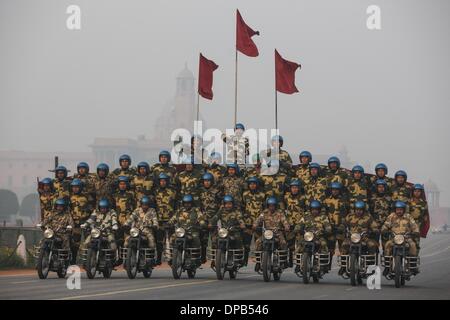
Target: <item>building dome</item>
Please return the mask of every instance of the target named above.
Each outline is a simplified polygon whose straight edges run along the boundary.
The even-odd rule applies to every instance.
[[[434,181],[430,180],[428,180],[424,185],[428,193],[429,192],[438,192],[440,191],[437,185]]]
[[[193,72],[188,69],[187,64],[186,62],[183,70],[178,74],[177,79],[182,78],[189,79],[193,79],[194,77]]]

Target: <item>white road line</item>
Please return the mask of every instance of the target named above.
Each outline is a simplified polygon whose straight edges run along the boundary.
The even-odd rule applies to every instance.
[[[209,280],[196,282],[192,282],[173,284],[151,287],[132,289],[117,291],[106,292],[102,293],[82,295],[76,296],[72,296],[61,298],[51,299],[54,300],[70,300],[87,298],[96,297],[106,296],[119,294],[135,292],[149,291],[159,289],[163,289],[175,287],[194,285],[196,285],[214,282],[220,281],[215,279],[216,280]]]
[[[330,296],[328,295],[321,295],[319,296],[311,298],[314,299],[319,299],[324,298]]]
[[[41,280],[30,280],[26,281],[12,282],[9,283],[12,284],[22,284],[29,283],[38,282]]]

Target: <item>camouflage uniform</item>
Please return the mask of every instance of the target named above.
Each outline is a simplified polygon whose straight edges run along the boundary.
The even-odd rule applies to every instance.
[[[348,185],[348,183],[349,175],[347,170],[342,168],[339,168],[335,170],[331,170],[330,168],[327,168],[326,173],[327,184],[329,185],[334,182],[340,182],[345,189]]]
[[[233,197],[235,204],[236,207],[240,209],[242,206],[242,194],[243,190],[244,182],[243,178],[240,177],[235,175],[233,176],[227,175],[222,179],[222,183],[223,191],[224,195],[230,195]]]
[[[286,217],[290,226],[290,231],[286,234],[286,238],[288,246],[291,256],[295,249],[295,244],[296,232],[294,231],[295,227],[301,220],[304,215],[304,212],[306,200],[304,195],[299,192],[295,196],[291,192],[287,192],[284,197],[284,202],[286,210]]]
[[[225,208],[221,208],[217,213],[211,220],[209,224],[213,227],[217,227],[219,220],[221,227],[226,228],[235,227],[230,231],[229,235],[235,239],[232,243],[231,248],[234,249],[243,248],[243,243],[241,235],[241,231],[245,226],[244,218],[241,212],[237,209],[233,208],[229,210]],[[218,239],[217,232],[213,232],[212,235],[211,244],[213,249],[217,249],[217,241]]]
[[[90,204],[91,204],[93,207],[96,201],[95,196],[95,190],[94,179],[95,175],[93,174],[89,174],[81,175],[77,173],[78,174],[74,174],[73,178],[81,180],[83,184],[83,191],[86,195]]]
[[[280,209],[284,209],[283,197],[286,189],[287,177],[285,173],[280,172],[273,175],[261,175],[261,179],[263,183],[263,187],[266,197],[274,196],[277,200],[280,205]]]
[[[297,233],[302,231],[305,232],[311,232],[315,233],[315,240],[316,245],[320,245],[320,253],[327,253],[328,251],[327,243],[326,238],[332,231],[332,227],[327,216],[322,214],[314,215],[310,212],[306,212],[295,227],[295,232]],[[303,236],[299,236],[297,240],[296,253],[302,253],[304,248],[303,244]]]
[[[399,185],[396,183],[394,183],[391,188],[391,194],[393,202],[398,201],[402,201],[408,204],[412,194],[412,187],[405,183],[403,185]]]
[[[42,228],[49,228],[53,230],[55,237],[62,239],[62,248],[69,248],[70,244],[70,233],[66,230],[67,226],[74,227],[74,222],[71,214],[67,210],[62,213],[57,212],[59,211],[54,210],[42,223]]]
[[[176,205],[177,194],[174,188],[168,187],[157,187],[155,191],[155,197],[156,207],[158,219],[159,228],[157,229],[156,236],[157,246],[158,260],[161,261],[161,257],[163,250],[165,240],[170,238],[172,231],[169,227],[168,222],[174,215],[177,206]]]
[[[117,168],[110,174],[112,181],[117,181],[117,178],[120,176],[125,176],[127,177],[129,182],[130,182],[130,190],[133,190],[134,186],[133,183],[133,179],[134,177],[137,173],[135,168],[133,167],[128,167],[127,169],[123,169],[121,167]],[[116,186],[115,184],[114,187]]]
[[[141,207],[134,210],[133,212],[128,218],[125,225],[131,228],[137,228],[147,239],[149,248],[154,249],[156,245],[153,228],[158,228],[158,222],[156,210],[154,208],[150,208],[145,212]],[[130,236],[127,233],[124,246],[127,247]]]
[[[175,178],[177,171],[177,170],[172,164],[168,163],[166,164],[156,163],[151,167],[150,172],[152,172],[154,181],[158,181],[159,176],[161,173],[165,173],[169,178],[169,182],[168,184],[173,187],[175,184]]]
[[[181,203],[182,196],[190,194],[193,198],[195,207],[199,205],[199,196],[198,192],[202,176],[200,170],[195,170],[189,171],[185,170],[175,175],[175,184],[178,191],[178,199]]]
[[[212,186],[206,189],[203,185],[199,190],[199,196],[200,208],[204,216],[207,223],[209,223],[216,214],[220,207],[221,200],[223,196],[221,191],[218,187]],[[208,245],[208,241],[210,233],[206,230],[207,231],[202,231],[200,235],[201,237],[202,250],[204,251]]]
[[[378,222],[379,226],[383,226],[384,223],[389,214],[392,207],[392,200],[389,195],[376,193],[372,195],[369,204],[370,212],[373,218]],[[381,237],[381,243],[384,250],[386,240]],[[379,235],[376,239],[377,243],[379,242]]]
[[[279,163],[279,171],[287,175],[291,173],[292,167],[292,160],[289,154],[286,150],[281,149],[277,150],[273,148],[272,148],[262,152],[262,158],[270,159],[272,156],[275,160],[277,156],[278,157]]]
[[[223,135],[222,138],[226,145],[226,163],[237,163],[241,165],[246,163],[246,158],[249,153],[249,142],[248,138],[241,136],[234,135],[230,137]]]
[[[244,180],[246,181],[251,177],[256,177],[259,181],[259,185],[262,185],[263,181],[262,183],[261,168],[259,167],[257,167],[253,165],[245,168],[243,175]],[[248,189],[248,186],[246,186],[246,189]]]
[[[246,255],[250,254],[249,253],[253,234],[253,223],[258,217],[264,209],[264,204],[266,198],[264,192],[254,189],[256,190],[248,190],[244,191],[243,196],[243,205],[244,213],[243,217],[245,226],[245,229],[243,233],[243,238],[244,246],[246,251]]]
[[[353,204],[357,201],[361,200],[367,203],[369,199],[369,185],[364,175],[361,179],[357,180],[351,176],[348,180],[347,191],[348,189],[350,203]]]
[[[41,217],[42,219],[46,219],[52,212],[54,206],[54,202],[57,198],[57,197],[54,192],[50,191],[50,192],[39,191],[39,196],[41,213]]]
[[[413,197],[409,202],[408,205],[409,209],[409,213],[415,221],[419,228],[419,230],[421,230],[423,224],[427,218],[428,208],[428,206],[427,201],[421,198],[417,198]],[[419,247],[419,243],[417,243],[418,248]]]
[[[72,231],[72,238],[73,242],[72,253],[75,258],[80,245],[81,237],[81,229],[80,225],[86,222],[93,210],[93,207],[86,194],[82,193],[78,194],[71,194],[70,199],[69,209],[73,219],[74,223],[74,227]]]
[[[68,200],[70,196],[70,185],[71,181],[68,179],[58,180],[60,179],[53,179],[53,187],[55,194],[56,199],[61,198],[65,198],[68,202]]]
[[[218,164],[210,164],[205,170],[205,172],[208,172],[212,174],[213,175],[216,186],[220,186],[222,184],[222,180],[226,172],[226,168],[225,167]]]
[[[386,193],[390,194],[391,190],[392,187],[394,183],[394,179],[385,176],[382,178],[381,178],[376,175],[374,175],[370,177],[370,181],[371,187],[372,192],[376,192],[376,181],[379,180],[383,180],[386,182],[387,186],[387,188]]]
[[[282,210],[278,209],[273,213],[270,212],[269,209],[265,209],[258,217],[255,221],[253,226],[255,230],[256,229],[264,226],[265,229],[269,229],[273,230],[275,239],[278,239],[278,249],[283,250],[287,250],[287,244],[284,235],[284,230],[288,230],[290,227],[285,215]],[[255,242],[255,251],[262,251],[262,237],[258,237],[258,238]]]
[[[349,212],[349,208],[348,203],[345,199],[343,195],[334,196],[330,195],[324,202],[330,223],[331,223],[332,231],[327,237],[327,242],[332,258],[335,251],[336,244],[336,240],[338,243],[338,247],[341,252],[342,244],[345,238],[345,227],[343,221]]]
[[[419,228],[414,220],[411,215],[405,213],[401,216],[399,216],[394,212],[389,215],[381,229],[382,234],[387,233],[403,234],[408,233],[419,234]],[[416,243],[410,238],[405,238],[409,245],[409,254],[412,256],[416,256],[418,255]],[[394,244],[393,240],[388,240],[385,245],[384,256],[392,256],[392,249]]]
[[[319,176],[315,177],[311,176],[310,177],[308,181],[307,180],[304,186],[306,199],[306,204],[309,205],[311,201],[316,200],[322,202],[324,201],[326,197],[327,188],[327,179],[324,178]]]
[[[201,248],[200,234],[200,230],[207,227],[206,221],[204,216],[201,212],[199,208],[194,207],[187,209],[184,207],[180,207],[177,211],[173,217],[169,220],[169,224],[173,226],[185,228],[187,239],[190,240],[188,246],[192,246],[194,248]],[[170,244],[174,245],[176,239],[176,235],[174,233],[171,237]],[[191,228],[189,232],[188,233],[188,228]]]
[[[143,198],[141,197],[147,196],[151,199],[153,200],[153,196],[152,192],[154,187],[154,182],[153,177],[149,174],[144,176],[137,174],[133,179],[132,183],[134,186],[134,190],[136,198],[137,203],[138,202]]]
[[[135,210],[136,206],[136,202],[135,197],[133,192],[127,190],[123,191],[118,190],[120,191],[115,192],[113,196],[115,207],[117,214],[119,224],[121,225],[125,224],[130,214]]]
[[[113,199],[114,182],[112,181],[111,176],[107,176],[103,178],[99,177],[101,176],[96,175],[93,179],[93,183],[95,192],[95,199],[97,204],[100,199],[107,199],[111,204],[114,202]]]
[[[370,232],[375,233],[379,233],[379,225],[372,217],[368,212],[364,212],[363,216],[359,216],[355,213],[351,213],[345,218],[344,223],[349,234],[354,233]],[[378,245],[368,234],[362,238],[362,243],[366,245],[369,253],[374,255],[378,249]],[[346,255],[348,254],[351,242],[349,238],[347,238],[343,241],[341,254]]]
[[[298,178],[301,182],[305,182],[309,181],[310,177],[309,166],[308,164],[299,164],[295,166],[294,165],[291,171],[293,175],[294,176]]]
[[[116,212],[112,209],[111,209],[104,213],[99,210],[94,210],[94,211],[86,222],[86,227],[91,228],[96,228],[100,230],[107,235],[108,240],[110,244],[110,248],[114,251],[117,249],[117,245],[116,245],[114,232],[112,229],[113,226],[118,224],[117,220],[117,216]],[[86,238],[84,242],[84,246],[86,247],[90,244],[91,238],[90,233]]]

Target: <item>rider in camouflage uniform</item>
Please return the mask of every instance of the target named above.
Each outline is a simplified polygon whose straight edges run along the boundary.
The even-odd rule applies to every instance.
[[[388,187],[386,192],[389,194],[391,193],[391,188],[393,184],[393,179],[388,177],[387,178],[388,170],[387,166],[383,163],[380,163],[375,166],[375,175],[370,178],[371,188],[373,192],[375,191],[376,187],[376,181],[380,179],[385,180],[387,187]]]
[[[140,207],[136,208],[133,212],[128,218],[124,225],[129,229],[133,228],[137,228],[144,236],[147,240],[148,248],[154,249],[156,246],[155,238],[154,234],[158,227],[158,223],[157,214],[155,209],[151,207],[151,201],[149,197],[144,195],[140,200]],[[128,233],[125,238],[125,242],[124,247],[127,247],[130,236]]]
[[[299,164],[295,166],[293,166],[292,170],[293,176],[297,177],[301,182],[305,183],[309,180],[310,174],[310,170],[309,166],[312,160],[312,156],[310,152],[308,151],[302,151],[299,155]]]
[[[381,231],[385,238],[387,238],[393,234],[408,234],[411,236],[406,238],[406,240],[409,245],[409,256],[417,256],[418,254],[417,248],[415,240],[419,238],[419,228],[414,220],[411,215],[405,213],[406,209],[406,204],[400,200],[395,203],[395,211],[389,215],[381,229]],[[393,239],[389,239],[386,243],[384,251],[384,256],[392,256],[392,249],[394,245]],[[385,275],[390,271],[386,267],[383,273]]]
[[[349,238],[352,233],[361,233],[365,232],[366,234],[362,236],[361,240],[362,244],[366,246],[369,254],[376,254],[378,250],[378,245],[371,234],[375,234],[379,233],[379,225],[366,210],[366,203],[362,201],[357,201],[354,205],[354,211],[347,216],[344,221],[345,228],[346,228],[348,237],[343,241],[341,253],[343,255],[347,255],[349,252],[351,242]],[[341,267],[339,271],[339,275],[342,275],[345,271],[345,267]]]
[[[194,205],[199,207],[199,197],[198,193],[202,175],[200,170],[194,168],[194,159],[192,158],[185,161],[185,169],[182,171],[176,174],[175,179],[175,185],[178,191],[178,199],[180,202],[184,195],[189,194],[193,196],[194,200]]]
[[[369,200],[369,185],[368,180],[364,174],[364,170],[362,166],[357,165],[352,168],[351,175],[348,180],[347,191],[348,189],[350,205],[354,203],[359,200],[366,202],[370,201]]]
[[[46,218],[52,213],[54,206],[54,202],[56,199],[56,195],[53,188],[53,184],[51,179],[50,178],[46,178],[39,182],[38,189],[40,204],[41,215],[41,219],[45,219]]]
[[[407,175],[405,171],[401,170],[400,170],[395,173],[395,178],[394,183],[391,188],[391,192],[392,200],[395,201],[402,201],[406,203],[407,204],[410,199],[412,195],[412,187],[407,184]]]
[[[222,159],[221,154],[217,152],[212,152],[210,158],[209,157],[209,162],[206,168],[205,167],[205,172],[208,172],[212,174],[214,178],[215,184],[217,186],[221,186],[222,182],[222,178],[223,178],[226,172],[226,167],[224,167],[221,163]]]
[[[70,191],[70,187],[71,179],[67,178],[68,173],[67,169],[63,166],[57,166],[55,169],[55,178],[53,181],[53,187],[55,194],[56,198],[65,198],[67,202],[68,200],[69,202]]]
[[[73,261],[76,261],[77,254],[80,246],[81,236],[81,229],[80,225],[85,223],[89,217],[93,210],[93,204],[89,200],[86,194],[83,192],[84,186],[83,182],[79,179],[75,178],[71,183],[70,189],[71,193],[70,198],[70,212],[72,216],[74,223],[74,227],[72,233],[72,255]]]
[[[326,192],[328,187],[327,184],[327,179],[321,175],[321,168],[319,164],[315,163],[311,163],[309,166],[310,178],[305,182],[304,189],[305,187],[306,203],[308,206],[312,200],[317,200],[321,202],[325,200],[326,196]]]
[[[67,203],[65,198],[58,198],[55,202],[53,212],[46,217],[41,224],[42,229],[50,228],[54,233],[55,237],[60,238],[63,243],[62,248],[69,248],[70,242],[70,231],[74,226],[73,217],[67,209]]]
[[[165,150],[162,150],[159,154],[159,163],[157,163],[152,166],[150,171],[151,171],[153,175],[153,179],[157,182],[159,179],[160,174],[163,173],[169,177],[168,181],[170,186],[173,187],[175,182],[174,180],[176,175],[177,169],[170,163],[171,159],[171,153]]]
[[[136,201],[140,201],[144,196],[146,196],[153,200],[153,194],[152,194],[154,186],[154,182],[153,177],[150,172],[150,165],[146,162],[139,162],[137,166],[137,172],[133,179],[134,190],[136,197]]]
[[[283,172],[279,170],[280,164],[276,158],[270,161],[268,168],[268,174],[262,174],[261,179],[263,183],[263,187],[266,197],[274,196],[277,200],[281,209],[284,209],[284,204],[283,200],[285,191],[287,188],[288,176]]]
[[[125,155],[121,155],[119,159],[119,163],[120,167],[115,169],[112,173],[112,177],[113,181],[117,182],[117,180],[120,176],[124,176],[128,178],[130,189],[130,190],[134,190],[133,179],[136,174],[136,169],[132,167],[131,166],[131,158],[129,155],[123,154]]]
[[[244,191],[242,196],[243,200],[244,219],[245,227],[243,234],[243,239],[245,250],[244,265],[247,265],[253,233],[253,224],[264,208],[265,196],[264,192],[260,191],[259,186],[259,180],[255,177],[249,177],[247,180],[248,190]]]
[[[224,134],[222,135],[222,139],[225,143],[227,152],[226,153],[226,163],[236,163],[240,167],[244,166],[246,162],[246,158],[249,153],[249,142],[248,138],[243,136],[245,129],[244,125],[238,122],[235,126],[235,130],[234,135],[228,137]]]
[[[348,181],[349,177],[347,170],[342,168],[341,167],[340,159],[337,157],[333,156],[328,159],[328,166],[326,172],[327,184],[329,185],[334,182],[338,182],[342,184],[343,188],[342,190],[342,194],[346,193],[346,189],[348,185]]]
[[[370,212],[373,218],[377,221],[380,226],[382,226],[387,218],[391,212],[392,202],[391,196],[387,194],[387,188],[388,190],[387,184],[385,180],[380,179],[375,182],[376,189],[371,198],[369,204]],[[386,239],[381,238],[381,243],[384,250]],[[380,240],[379,237],[375,238],[378,244]]]
[[[74,174],[73,179],[78,179],[82,181],[83,185],[83,191],[87,197],[90,203],[94,208],[95,204],[95,192],[94,179],[93,181],[94,175],[89,173],[89,165],[85,162],[81,162],[77,164],[77,172],[78,173]]]
[[[155,194],[156,210],[157,210],[159,227],[156,234],[157,248],[158,257],[157,258],[157,264],[161,264],[161,259],[163,250],[164,242],[171,237],[172,232],[172,228],[169,226],[168,222],[174,215],[177,205],[177,193],[175,189],[171,187],[170,182],[170,177],[165,173],[161,172],[158,177],[158,185],[155,190]]]
[[[97,174],[93,179],[93,183],[95,191],[95,198],[97,201],[101,199],[108,199],[109,203],[113,203],[113,198],[112,196],[115,182],[112,180],[112,176],[109,173],[109,166],[104,163],[100,163],[97,167]]]
[[[276,159],[279,160],[279,164],[280,166],[279,171],[287,175],[290,174],[292,167],[292,160],[289,154],[286,150],[281,149],[283,145],[283,140],[282,136],[276,135],[271,138],[271,148],[262,152],[263,158],[272,160]]]
[[[423,185],[419,184],[415,184],[413,188],[413,194],[408,204],[409,209],[409,213],[415,221],[421,231],[423,223],[428,219],[428,206],[427,202],[424,198],[424,189]],[[416,241],[417,251],[418,253],[420,249],[420,237],[417,237]]]
[[[240,210],[242,206],[242,194],[243,190],[244,182],[243,178],[239,174],[239,168],[237,164],[232,163],[227,165],[227,170],[226,174],[223,178],[222,181],[223,193],[231,195],[233,197],[235,205]]]

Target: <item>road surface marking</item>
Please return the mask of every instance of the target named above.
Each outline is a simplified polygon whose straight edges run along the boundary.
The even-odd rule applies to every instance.
[[[75,296],[71,296],[62,298],[51,299],[54,300],[69,300],[96,297],[114,295],[119,294],[135,292],[149,291],[159,289],[163,289],[182,286],[195,285],[208,283],[220,281],[215,279],[213,280],[209,280],[197,282],[192,282],[182,283],[152,287],[141,288],[124,290],[107,292],[95,294],[91,294]]]
[[[319,299],[324,298],[329,296],[327,295],[319,295],[321,296],[313,297],[313,299]]]
[[[41,280],[29,280],[27,281],[12,282],[9,284],[20,284],[29,283],[38,282]]]

